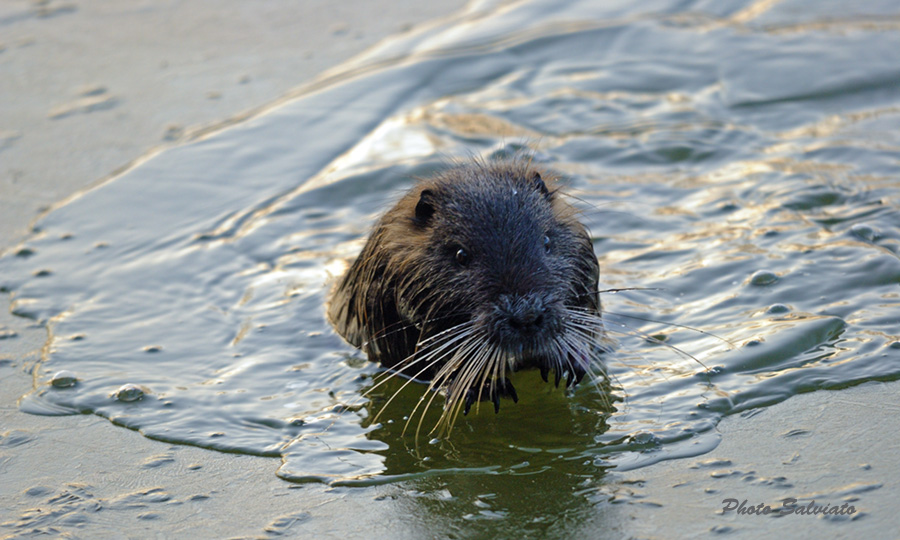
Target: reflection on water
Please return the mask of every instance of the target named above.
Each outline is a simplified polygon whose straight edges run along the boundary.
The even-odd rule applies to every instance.
[[[33,239],[0,260],[0,284],[11,293],[14,313],[48,323],[52,336],[32,394],[22,400],[22,409],[41,414],[93,413],[157,439],[283,459],[282,478],[360,485],[411,480],[425,493],[422,506],[441,505],[443,489],[481,501],[482,517],[525,518],[528,506],[511,503],[524,481],[542,483],[548,515],[565,515],[576,492],[579,509],[604,499],[597,482],[609,467],[626,469],[710,451],[719,439],[713,428],[724,415],[770,405],[800,393],[900,378],[898,327],[900,300],[900,165],[900,12],[894,2],[797,2],[648,2],[636,7],[630,2],[521,2],[491,13],[476,13],[434,31],[388,44],[264,115],[158,155],[104,185],[80,195],[43,218]],[[516,374],[520,404],[504,404],[498,416],[488,407],[461,420],[449,441],[401,433],[424,388],[409,384],[374,424],[371,417],[402,383],[397,380],[364,396],[378,370],[339,338],[323,319],[328,286],[360,249],[371,223],[413,180],[445,166],[449,158],[506,155],[525,145],[536,158],[562,174],[592,233],[601,264],[601,289],[639,289],[605,296],[606,321],[619,346],[607,356],[613,395],[584,384],[568,395],[530,373]],[[75,385],[51,385],[54,372],[74,373]],[[119,399],[128,383],[142,388],[141,399]],[[550,522],[526,520],[540,532]],[[587,519],[570,507],[573,524]]]

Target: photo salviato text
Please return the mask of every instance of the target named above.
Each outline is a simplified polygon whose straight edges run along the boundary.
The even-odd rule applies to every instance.
[[[781,506],[772,507],[763,503],[756,505],[748,505],[746,499],[742,501],[732,498],[727,498],[722,501],[722,511],[723,515],[733,512],[739,515],[808,515],[812,516],[821,515],[853,515],[857,509],[849,503],[838,506],[829,504],[817,504],[812,500],[806,504],[799,504],[796,498],[787,498],[783,500]]]

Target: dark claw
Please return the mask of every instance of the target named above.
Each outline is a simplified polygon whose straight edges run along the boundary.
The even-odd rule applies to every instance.
[[[586,370],[583,364],[577,361],[571,361],[570,359],[569,372],[567,383],[567,387],[573,387],[579,383],[584,378],[586,374]]]
[[[466,392],[463,414],[467,415],[473,405],[478,401],[480,393],[483,401],[491,401],[494,405],[495,414],[499,412],[501,398],[511,398],[514,402],[518,403],[518,396],[516,391],[509,379],[505,378],[491,382],[486,382],[484,387],[480,390],[476,388],[469,388]]]
[[[472,405],[475,403],[477,396],[475,391],[471,388],[467,391],[463,414],[467,415],[470,410]]]
[[[548,375],[549,377],[549,370],[550,369],[545,366],[541,366],[540,369],[540,373],[542,378],[545,383],[549,383]]]
[[[578,367],[575,371],[575,379],[573,385],[573,386],[579,384],[584,378],[586,374],[586,371],[580,367]]]
[[[515,389],[509,379],[504,379],[505,385],[505,395],[510,398],[516,403],[518,402],[518,398],[517,393]]]

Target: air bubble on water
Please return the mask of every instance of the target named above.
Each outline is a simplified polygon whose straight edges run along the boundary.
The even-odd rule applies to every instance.
[[[875,229],[871,226],[867,224],[863,223],[857,223],[851,227],[851,233],[856,236],[864,240],[869,241],[873,241],[878,235]]]
[[[642,431],[636,433],[631,436],[631,442],[636,444],[643,445],[653,444],[655,445],[661,442],[657,436],[652,433],[646,431]]]
[[[776,282],[778,280],[778,276],[773,272],[766,270],[759,270],[753,274],[750,279],[750,284],[757,286],[766,286]]]
[[[120,387],[115,394],[116,399],[123,402],[132,402],[137,401],[143,398],[145,391],[140,386],[129,383]]]
[[[77,382],[77,378],[73,372],[66,370],[61,370],[54,374],[50,381],[51,385],[57,388],[66,388],[74,386]]]

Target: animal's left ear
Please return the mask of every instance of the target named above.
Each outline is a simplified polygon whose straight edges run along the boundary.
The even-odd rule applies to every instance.
[[[541,174],[537,171],[532,172],[532,182],[534,183],[534,187],[548,200],[552,198],[552,194],[551,194],[542,178]]]

